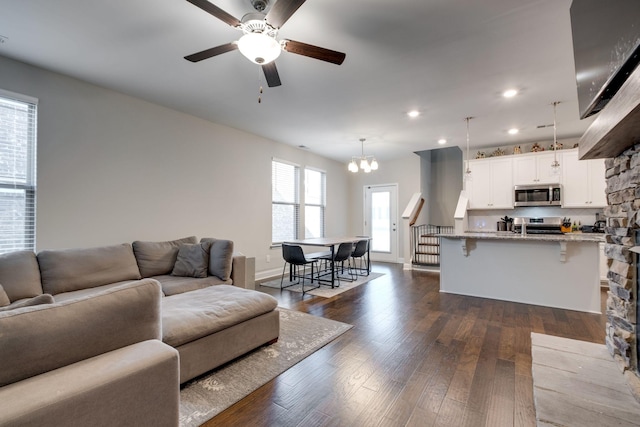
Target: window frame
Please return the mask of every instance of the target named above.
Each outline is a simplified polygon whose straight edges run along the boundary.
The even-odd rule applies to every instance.
[[[304,178],[305,195],[304,206],[304,215],[305,231],[304,229],[305,238],[312,238],[311,236],[307,236],[307,213],[306,206],[315,207],[319,207],[321,212],[320,217],[321,225],[320,236],[312,236],[316,238],[325,237],[326,233],[326,205],[327,193],[326,189],[327,187],[326,182],[327,172],[321,169],[312,167],[305,167]],[[321,174],[321,186],[320,190],[322,199],[320,204],[312,203],[308,203],[307,196],[308,183],[307,174],[307,170]]]
[[[298,240],[300,233],[300,220],[301,214],[300,191],[300,167],[298,164],[277,158],[272,158],[271,163],[271,179],[272,195],[271,199],[272,209],[271,240],[272,247],[280,246],[285,240],[275,240],[274,230],[274,206],[292,206],[293,210],[294,222],[293,227],[294,237],[290,240]],[[292,186],[294,190],[294,202],[287,202],[274,200],[274,181],[276,178],[274,175],[274,164],[276,163],[293,167],[294,169],[294,176]]]
[[[0,89],[0,99],[8,101],[23,104],[27,107],[26,142],[27,142],[24,176],[24,180],[16,177],[12,180],[9,174],[0,178],[0,190],[11,190],[24,192],[25,203],[22,224],[17,223],[8,225],[22,225],[22,238],[16,238],[17,234],[11,234],[8,238],[4,235],[0,236],[0,254],[21,250],[30,250],[35,251],[36,243],[36,212],[37,190],[37,143],[38,113],[38,99],[28,96]],[[17,145],[9,145],[11,138],[6,145],[8,151]]]

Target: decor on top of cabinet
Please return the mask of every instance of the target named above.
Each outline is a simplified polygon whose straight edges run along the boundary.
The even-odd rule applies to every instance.
[[[491,153],[491,157],[494,157],[506,155],[506,154],[505,150],[501,149],[502,148],[498,148]]]
[[[516,154],[522,154],[522,150],[520,146],[518,145],[513,148],[513,152],[514,156]]]
[[[558,150],[562,150],[563,148],[563,144],[559,142],[557,142],[556,145],[556,149]],[[553,143],[549,145],[549,149],[550,151],[554,150],[554,145]]]
[[[480,151],[478,151],[476,155],[476,159],[482,159],[486,157],[485,153]]]
[[[534,143],[532,147],[531,148],[531,152],[539,152],[544,151],[544,148],[539,145],[538,143]]]
[[[573,146],[573,148],[578,148],[579,147],[579,143],[575,143]]]

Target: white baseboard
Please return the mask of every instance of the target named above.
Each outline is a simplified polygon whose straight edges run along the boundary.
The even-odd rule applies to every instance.
[[[270,279],[278,277],[282,275],[282,267],[274,269],[259,271],[261,272],[256,272],[255,279],[257,281],[261,281],[266,279]]]

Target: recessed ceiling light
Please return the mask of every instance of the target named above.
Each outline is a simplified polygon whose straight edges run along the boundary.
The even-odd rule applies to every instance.
[[[420,114],[420,112],[416,110],[411,110],[413,111],[410,111],[406,114],[411,118],[415,118],[419,116]]]
[[[512,128],[508,130],[508,133],[511,135],[515,135],[515,134],[519,133],[519,129],[515,128]]]
[[[518,91],[515,89],[510,89],[503,92],[503,96],[506,98],[510,98],[513,97],[518,94]]]
[[[443,138],[442,138],[438,140],[438,144],[443,145],[447,143],[447,140]]]

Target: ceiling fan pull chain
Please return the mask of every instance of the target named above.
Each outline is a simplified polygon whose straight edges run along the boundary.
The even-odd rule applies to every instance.
[[[259,91],[258,102],[260,105],[261,101],[261,96],[263,92],[263,89],[261,79],[261,68],[258,68],[258,77]]]

